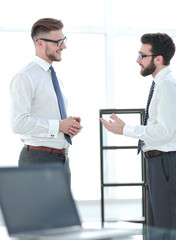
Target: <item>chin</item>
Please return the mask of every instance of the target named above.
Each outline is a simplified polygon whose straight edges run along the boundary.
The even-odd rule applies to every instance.
[[[143,77],[143,71],[140,71],[140,73]]]
[[[59,62],[63,59],[60,58],[58,59],[54,59],[54,61]]]
[[[58,56],[57,59],[57,61],[61,61],[62,60],[61,56]]]

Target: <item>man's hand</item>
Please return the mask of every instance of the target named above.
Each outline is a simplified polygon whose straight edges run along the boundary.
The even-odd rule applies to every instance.
[[[69,129],[69,133],[70,137],[72,137],[76,135],[81,131],[82,127],[80,124],[81,122],[81,118],[77,117],[74,117],[74,123]]]
[[[81,123],[81,119],[78,117],[68,117],[68,118],[61,120],[60,119],[60,124],[59,131],[63,131],[62,132],[67,134],[71,136],[69,137],[72,137],[76,135],[81,131],[82,127],[80,124]]]
[[[117,134],[122,135],[123,133],[123,129],[125,125],[125,123],[113,113],[110,117],[113,121],[109,120],[109,122],[102,118],[100,118],[101,121],[105,128],[109,131],[115,134]]]

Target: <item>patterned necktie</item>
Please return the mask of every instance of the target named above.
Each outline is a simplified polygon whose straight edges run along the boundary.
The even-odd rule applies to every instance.
[[[61,120],[62,119],[68,118],[67,117],[64,101],[60,88],[58,80],[55,72],[53,67],[51,66],[50,68],[52,77],[52,81],[53,83],[54,89],[56,93],[57,98],[60,111],[61,116]],[[72,144],[72,142],[70,136],[68,134],[64,134],[65,138],[66,139],[68,143]]]
[[[153,81],[151,86],[148,98],[146,109],[145,114],[144,121],[143,125],[147,125],[147,121],[149,117],[149,112],[148,114],[149,108],[149,107],[153,94],[154,90],[155,82]],[[144,143],[142,140],[139,140],[138,142],[138,146],[137,153],[138,155],[141,151],[141,148]]]

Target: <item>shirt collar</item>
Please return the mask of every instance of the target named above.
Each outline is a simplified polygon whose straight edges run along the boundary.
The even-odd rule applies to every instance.
[[[47,72],[51,65],[46,61],[39,57],[35,55],[34,60],[33,61],[38,64],[42,69],[43,67],[43,71],[44,70]]]
[[[163,77],[165,77],[170,71],[171,73],[171,69],[170,65],[168,66],[167,66],[160,71],[155,77],[154,79],[155,83],[159,83]]]

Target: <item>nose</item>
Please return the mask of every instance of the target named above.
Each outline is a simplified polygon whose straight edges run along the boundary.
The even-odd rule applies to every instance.
[[[65,43],[63,42],[64,43],[60,46],[62,50],[67,48]]]
[[[136,60],[137,63],[140,63],[141,62],[141,58],[138,56]]]

